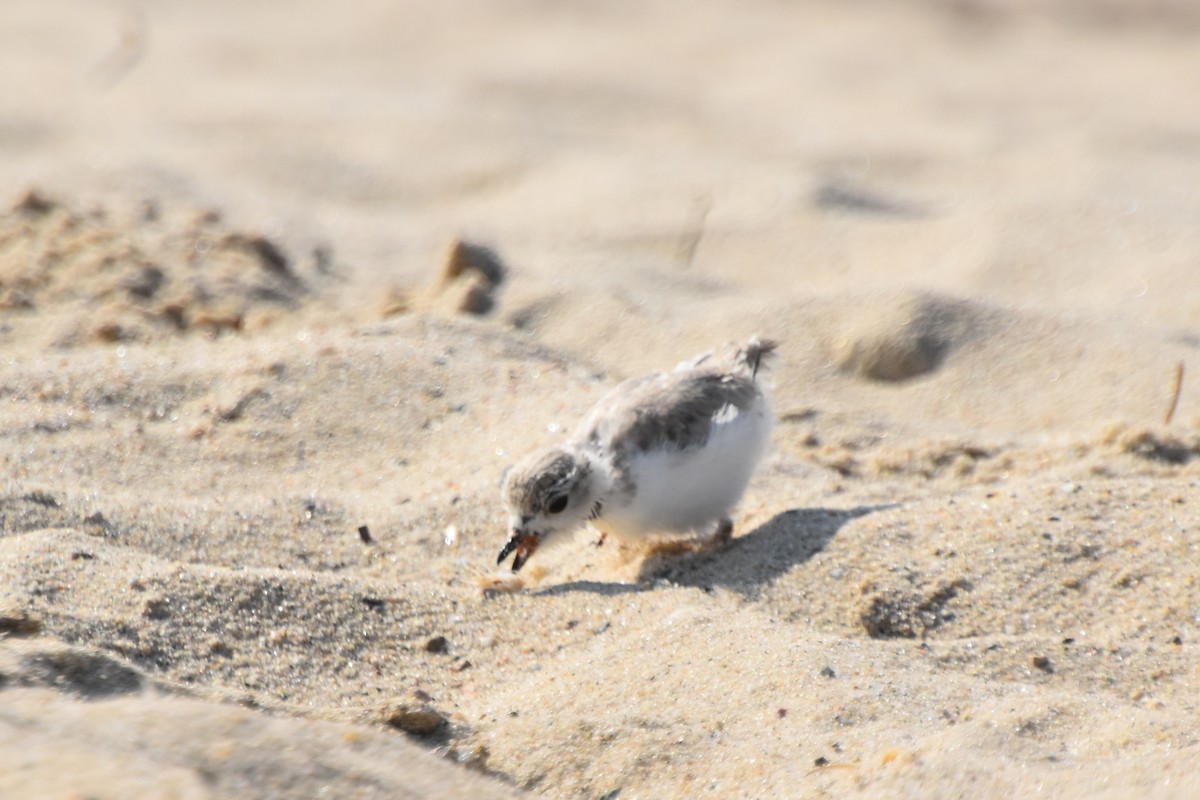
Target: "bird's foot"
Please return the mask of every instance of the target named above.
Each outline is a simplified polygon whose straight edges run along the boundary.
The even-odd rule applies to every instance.
[[[721,549],[732,541],[733,523],[729,518],[722,518],[718,523],[714,533],[708,537],[701,539],[663,540],[653,542],[650,546],[649,555],[654,556],[664,555],[699,554]]]
[[[732,540],[733,526],[732,520],[728,518],[722,518],[719,522],[712,536],[705,542],[706,546],[717,547],[722,547],[728,544]]]
[[[673,556],[699,552],[699,544],[696,540],[681,539],[664,539],[650,542],[647,551],[647,556]]]

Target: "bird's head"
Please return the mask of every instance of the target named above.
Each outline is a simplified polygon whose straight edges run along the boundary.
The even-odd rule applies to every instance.
[[[549,539],[572,532],[586,524],[594,509],[592,465],[586,455],[572,448],[556,447],[535,453],[512,467],[503,478],[501,493],[509,516],[509,538],[499,554],[497,564],[502,563],[509,554],[515,552],[512,568],[513,572],[518,571],[535,550]]]

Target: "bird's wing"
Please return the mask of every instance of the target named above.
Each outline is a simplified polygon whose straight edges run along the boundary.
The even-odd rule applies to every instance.
[[[703,445],[708,439],[713,425],[728,421],[747,408],[760,396],[760,390],[752,378],[745,374],[719,369],[697,369],[670,373],[659,373],[623,383],[601,400],[581,425],[578,436],[582,444],[620,456],[632,451],[644,451],[656,449],[682,450]]]

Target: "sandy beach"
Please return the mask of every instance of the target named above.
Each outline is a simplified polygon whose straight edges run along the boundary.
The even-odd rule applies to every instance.
[[[1102,1],[633,3],[423,2],[164,4],[7,0],[0,24],[0,798],[512,797],[583,798],[955,797],[1188,798],[1200,796],[1200,107],[1200,13],[1186,2]],[[564,436],[613,385],[756,333],[782,342],[768,378],[777,425],[723,550],[676,555],[591,539],[537,553],[515,581],[494,562],[507,534],[497,484],[508,464]]]

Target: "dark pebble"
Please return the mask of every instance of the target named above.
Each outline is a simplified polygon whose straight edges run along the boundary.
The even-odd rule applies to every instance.
[[[406,703],[401,703],[385,708],[383,712],[383,721],[389,725],[410,734],[422,735],[432,733],[444,725],[447,721],[440,713],[428,706],[416,707]]]

